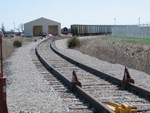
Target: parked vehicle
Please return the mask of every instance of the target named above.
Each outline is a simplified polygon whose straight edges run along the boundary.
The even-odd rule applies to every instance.
[[[67,27],[64,27],[64,29],[63,27],[61,31],[63,35],[64,33],[65,35],[69,33],[69,31]]]

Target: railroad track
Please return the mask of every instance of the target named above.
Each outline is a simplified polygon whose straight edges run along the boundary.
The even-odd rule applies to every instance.
[[[79,96],[78,96],[74,93],[72,93],[72,90],[64,84],[59,79],[57,76],[52,73],[48,72],[44,66],[43,68],[43,66],[36,56],[34,48],[33,50],[31,50],[32,55],[34,59],[33,60],[34,64],[35,64],[37,69],[41,71],[39,72],[44,76],[45,80],[47,80],[49,84],[50,85],[52,86],[54,91],[60,96],[63,101],[64,105],[64,110],[62,111],[65,111],[69,113],[71,112],[72,113],[72,112],[76,113],[76,112],[80,113],[81,110],[82,112],[83,113],[93,113],[94,109],[89,107],[88,103],[85,103],[83,99],[81,100]],[[22,111],[19,113],[27,113],[23,111]]]
[[[60,80],[65,83],[64,84],[69,88],[71,88],[72,71],[75,71],[78,76],[79,81],[82,83],[82,88],[78,87],[80,86],[75,86],[74,90],[77,94],[79,96],[83,99],[87,101],[86,102],[90,104],[90,107],[94,107],[97,112],[103,112],[114,113],[109,108],[105,106],[105,103],[110,102],[115,102],[119,104],[126,103],[138,107],[138,112],[150,112],[150,92],[136,86],[132,84],[129,84],[129,90],[125,90],[122,86],[121,84],[122,82],[121,81],[106,74],[100,72],[96,70],[75,61],[70,58],[67,57],[61,53],[57,51],[57,49],[51,39],[49,39],[39,44],[39,45],[36,49],[36,53],[38,57],[45,67],[52,73]],[[77,107],[75,103],[74,105],[74,109],[71,111],[76,111],[77,109],[76,108],[79,108],[78,110],[82,111],[90,111],[88,107],[85,107],[85,109],[81,109],[80,110],[80,106]],[[86,104],[80,103],[80,104],[81,106]],[[59,89],[57,86],[55,90]],[[54,76],[55,80],[58,80],[55,78]],[[64,86],[60,86],[63,87],[64,89]]]

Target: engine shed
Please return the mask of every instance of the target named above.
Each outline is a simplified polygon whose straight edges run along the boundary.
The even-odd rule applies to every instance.
[[[41,18],[28,22],[24,24],[24,32],[25,36],[30,36],[28,37],[37,36],[42,36],[44,34],[51,34],[55,36],[56,35],[60,35],[61,33],[61,24],[58,22],[48,19],[41,17]]]

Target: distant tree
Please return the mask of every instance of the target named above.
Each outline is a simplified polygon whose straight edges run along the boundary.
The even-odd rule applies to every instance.
[[[24,32],[24,26],[25,25],[21,24],[16,28],[14,29],[18,31],[16,32],[20,32],[18,33],[23,32]]]
[[[19,26],[16,28],[14,29],[18,31],[16,32],[20,32],[20,26]]]
[[[3,23],[1,26],[1,30],[3,33],[4,35],[6,32],[5,27]]]
[[[21,23],[20,26],[20,30],[23,34],[24,30],[24,24]]]
[[[13,35],[14,31],[12,28],[10,31]]]

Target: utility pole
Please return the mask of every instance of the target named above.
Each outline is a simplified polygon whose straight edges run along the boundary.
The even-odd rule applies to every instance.
[[[14,25],[14,33],[16,28],[15,27],[15,22],[13,23]]]
[[[140,16],[138,19],[138,23],[140,26]]]
[[[116,18],[114,18],[114,25],[116,25]]]
[[[0,113],[8,113],[7,102],[7,98],[6,95],[7,97],[6,92],[6,79],[7,78],[3,77],[3,57],[2,52],[3,54],[2,49],[2,42],[3,36],[4,35],[0,34],[0,55],[1,53],[0,57],[1,63],[0,62],[1,66],[0,81]]]

